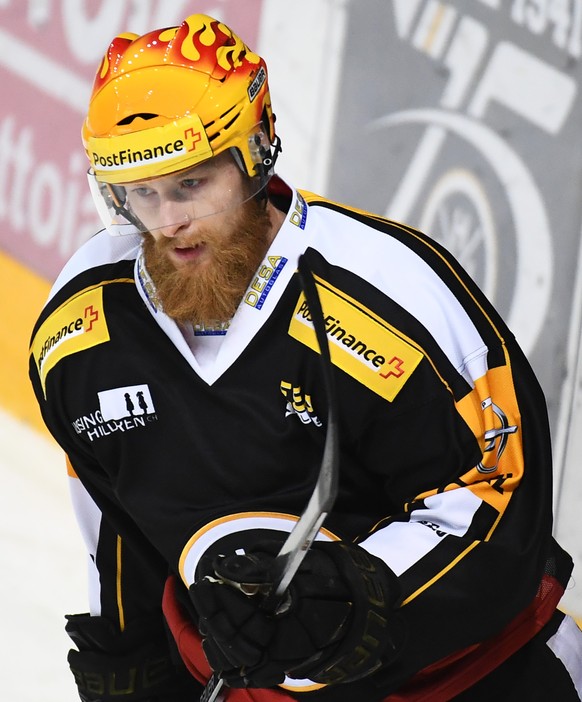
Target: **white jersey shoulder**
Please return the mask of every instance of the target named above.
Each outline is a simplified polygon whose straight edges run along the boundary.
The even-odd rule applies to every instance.
[[[49,296],[50,300],[60,289],[78,274],[95,267],[123,260],[132,260],[136,258],[142,238],[138,234],[117,237],[113,237],[105,230],[101,230],[91,238],[76,251],[63,268],[52,287]]]
[[[421,255],[397,238],[363,222],[349,213],[326,207],[310,206],[309,223],[317,232],[317,249],[332,264],[352,272],[381,291],[419,321],[431,334],[457,370],[470,384],[484,372],[487,349],[485,343],[464,307],[445,282]],[[398,223],[394,222],[393,226],[399,228]]]

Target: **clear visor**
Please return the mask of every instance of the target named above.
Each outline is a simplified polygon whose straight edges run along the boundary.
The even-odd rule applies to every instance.
[[[244,166],[236,149],[231,149],[192,167],[165,175],[121,184],[113,184],[100,181],[91,169],[88,174],[89,186],[100,217],[109,233],[116,236],[130,234],[162,231],[187,226],[189,222],[228,212],[254,197],[265,188],[273,172],[273,159],[270,151],[261,148],[262,156],[256,170],[260,175],[250,178],[243,170]]]

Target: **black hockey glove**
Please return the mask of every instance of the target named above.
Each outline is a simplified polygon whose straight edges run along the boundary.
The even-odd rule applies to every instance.
[[[66,631],[80,650],[69,650],[68,661],[76,682],[80,699],[84,702],[178,702],[197,698],[202,688],[183,667],[177,667],[172,660],[161,617],[133,622],[120,634],[106,618],[84,614],[67,616]]]
[[[232,687],[270,687],[282,683],[286,674],[295,679],[307,678],[325,684],[349,682],[368,675],[396,657],[404,641],[403,623],[395,607],[399,599],[399,585],[397,577],[383,562],[358,546],[341,542],[315,542],[307,554],[276,613],[265,612],[261,606],[265,584],[269,584],[269,569],[281,545],[276,542],[266,542],[255,546],[244,555],[220,556],[201,564],[203,577],[190,587],[190,595],[198,613],[205,654],[211,666]],[[242,583],[245,592],[257,594],[246,594],[235,586]]]

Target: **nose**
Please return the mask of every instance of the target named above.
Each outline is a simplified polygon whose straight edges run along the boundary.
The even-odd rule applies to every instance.
[[[181,221],[168,224],[160,226],[157,231],[165,238],[174,238],[186,228],[190,225],[190,218],[185,218]]]
[[[167,199],[161,206],[159,212],[159,218],[160,226],[157,228],[161,235],[167,238],[173,238],[185,229],[189,227],[193,217],[189,203],[182,203]]]

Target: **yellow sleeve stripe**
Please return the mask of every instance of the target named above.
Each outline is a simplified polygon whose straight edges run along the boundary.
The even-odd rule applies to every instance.
[[[401,607],[404,607],[415,599],[434,584],[451,570],[466,556],[477,546],[482,542],[478,541],[474,541],[461,553],[436,575],[411,594],[401,603]]]
[[[119,620],[120,630],[124,632],[125,626],[125,618],[123,602],[122,589],[122,538],[118,534],[116,545],[116,593],[118,614]]]

